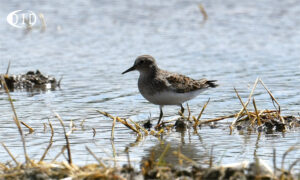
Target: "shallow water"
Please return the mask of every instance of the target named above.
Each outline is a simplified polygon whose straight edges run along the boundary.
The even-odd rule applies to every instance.
[[[68,127],[71,119],[78,129],[70,135],[71,146],[74,162],[81,164],[94,162],[93,158],[85,149],[86,145],[100,157],[108,158],[108,162],[112,164],[112,147],[110,139],[112,121],[96,112],[96,110],[107,111],[114,115],[130,118],[137,122],[144,121],[151,116],[155,124],[159,113],[158,107],[147,102],[139,93],[137,87],[138,72],[120,74],[132,65],[136,56],[143,54],[151,54],[157,59],[158,65],[162,68],[188,75],[196,79],[205,78],[218,80],[220,87],[206,91],[189,103],[192,113],[196,116],[210,96],[211,100],[203,115],[204,119],[228,115],[238,112],[241,106],[233,90],[235,86],[245,101],[256,78],[260,76],[278,100],[284,114],[297,115],[299,111],[300,57],[300,4],[297,0],[281,1],[277,0],[253,1],[237,1],[205,0],[201,2],[208,14],[207,22],[203,23],[203,17],[198,8],[198,2],[190,1],[156,1],[142,2],[137,0],[129,1],[41,1],[37,2],[32,0],[24,2],[15,1],[0,1],[0,34],[0,71],[5,72],[9,59],[11,63],[10,73],[17,74],[38,69],[42,72],[59,78],[63,75],[62,88],[54,91],[33,92],[17,91],[11,93],[20,120],[24,121],[35,129],[34,134],[26,134],[26,141],[30,157],[39,159],[47,145],[50,137],[49,126],[44,132],[44,124],[49,118],[55,129],[54,144],[46,158],[51,161],[65,143],[61,126],[52,111],[58,112]],[[273,148],[276,148],[279,166],[283,154],[288,148],[300,144],[299,129],[285,133],[261,134],[242,132],[235,132],[229,136],[228,122],[232,119],[217,124],[217,128],[202,127],[198,135],[188,131],[181,133],[175,131],[163,137],[164,144],[170,143],[174,151],[180,146],[184,154],[202,164],[209,159],[210,150],[213,146],[214,163],[232,163],[244,160],[253,161],[254,154],[272,164]],[[117,124],[114,144],[119,166],[128,160],[124,148],[130,145],[129,152],[132,163],[138,168],[140,160],[148,156],[152,150],[160,152],[165,148],[155,137],[149,136],[139,143],[134,143],[137,137],[124,126]],[[23,150],[18,131],[12,119],[12,112],[5,93],[0,90],[1,125],[0,138],[19,159],[23,161]],[[41,33],[38,23],[32,31],[27,33],[23,30],[12,27],[6,23],[5,18],[8,13],[18,9],[25,9],[44,14],[47,25],[46,31]],[[268,95],[260,85],[255,92],[258,109],[272,109],[273,106]],[[179,108],[175,106],[164,107],[164,120],[174,118]],[[300,156],[300,151],[289,154],[286,161],[286,167]],[[10,160],[4,149],[0,147],[0,156],[1,162]],[[85,119],[83,130],[79,125]],[[92,127],[97,131],[94,138]]]

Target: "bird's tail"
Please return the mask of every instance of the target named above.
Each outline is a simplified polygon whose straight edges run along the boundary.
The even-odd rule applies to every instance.
[[[206,83],[208,87],[210,87],[214,88],[218,86],[220,86],[215,82],[218,80],[207,80]]]

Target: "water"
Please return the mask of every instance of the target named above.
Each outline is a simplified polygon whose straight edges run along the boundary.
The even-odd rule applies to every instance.
[[[44,124],[50,119],[55,131],[53,146],[45,159],[52,160],[65,143],[60,124],[54,116],[53,111],[57,112],[68,127],[72,119],[77,128],[70,136],[73,159],[78,165],[94,162],[93,157],[84,149],[87,145],[97,156],[102,157],[112,164],[112,145],[110,139],[112,120],[98,114],[96,110],[106,111],[114,115],[130,118],[137,122],[145,121],[151,115],[154,124],[159,114],[159,108],[147,102],[139,93],[137,87],[138,73],[120,74],[131,66],[138,55],[145,54],[153,54],[161,68],[182,73],[197,79],[205,77],[218,80],[220,87],[206,91],[197,98],[189,102],[193,115],[197,115],[210,96],[211,100],[202,118],[206,119],[237,113],[242,108],[233,90],[235,86],[245,101],[256,78],[261,77],[281,105],[283,114],[298,115],[300,96],[299,90],[300,78],[300,43],[300,5],[297,0],[281,1],[277,0],[253,1],[223,1],[219,0],[189,1],[154,1],[144,2],[135,0],[131,1],[25,1],[0,1],[0,33],[0,71],[5,72],[9,59],[11,63],[10,73],[18,74],[37,69],[46,74],[53,75],[58,79],[63,75],[62,88],[55,91],[32,92],[16,91],[11,93],[19,119],[25,122],[35,129],[34,134],[26,134],[27,149],[31,158],[39,159],[47,146],[50,138],[50,130],[48,126],[44,132]],[[276,148],[279,166],[283,154],[289,147],[299,145],[299,128],[286,133],[262,134],[238,132],[229,135],[229,119],[217,124],[217,128],[212,129],[205,125],[196,135],[192,130],[184,133],[173,131],[164,136],[162,142],[151,135],[135,144],[136,136],[123,125],[117,124],[114,144],[119,166],[128,160],[124,150],[128,146],[132,163],[138,168],[141,160],[149,155],[151,151],[161,152],[169,142],[173,151],[180,146],[185,155],[200,163],[208,161],[213,146],[214,164],[231,163],[246,160],[252,161],[255,154],[272,165],[273,148]],[[0,141],[5,143],[15,156],[22,162],[23,152],[22,145],[18,131],[12,119],[12,112],[5,93],[1,90],[0,95],[1,120]],[[38,26],[28,33],[8,25],[5,18],[10,12],[19,9],[25,9],[44,14],[47,25],[46,32],[41,32]],[[258,109],[273,109],[268,95],[260,85],[255,92]],[[179,108],[175,106],[164,107],[164,120],[174,118]],[[296,159],[300,157],[300,152],[296,151],[287,156],[286,167]],[[208,13],[208,20],[203,24],[203,17],[198,8],[200,2]],[[1,163],[10,160],[4,149],[0,148]],[[97,131],[94,138],[92,127]],[[84,129],[79,125],[84,120]],[[65,160],[62,155],[58,160]]]

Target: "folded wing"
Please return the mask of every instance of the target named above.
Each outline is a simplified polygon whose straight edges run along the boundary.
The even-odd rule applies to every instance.
[[[173,73],[175,74],[171,74],[168,76],[166,76],[166,79],[168,83],[168,86],[176,92],[179,93],[185,93],[198,90],[207,88],[211,87],[213,88],[219,85],[215,84],[216,80],[208,80],[204,78],[199,80],[195,80],[186,76]]]

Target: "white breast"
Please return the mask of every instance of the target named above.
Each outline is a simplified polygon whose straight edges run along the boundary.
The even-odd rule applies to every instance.
[[[156,93],[152,95],[142,94],[144,98],[151,102],[151,103],[161,105],[179,105],[186,101],[190,100],[194,98],[206,89],[202,89],[200,90],[184,93],[178,93],[171,91],[164,91]]]

